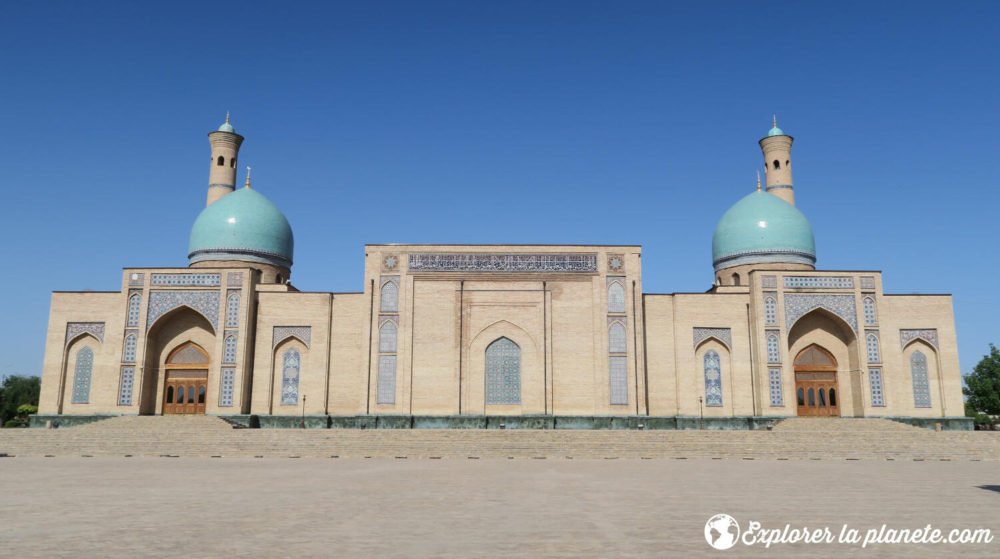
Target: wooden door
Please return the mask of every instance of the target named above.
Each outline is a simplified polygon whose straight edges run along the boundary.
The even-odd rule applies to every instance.
[[[799,353],[795,360],[795,375],[797,410],[798,416],[839,416],[839,388],[837,380],[837,362],[828,351],[816,345],[811,345]]]
[[[166,369],[163,394],[162,414],[205,414],[206,404],[208,366],[208,355],[201,347],[189,341],[175,349],[168,357],[165,365]]]

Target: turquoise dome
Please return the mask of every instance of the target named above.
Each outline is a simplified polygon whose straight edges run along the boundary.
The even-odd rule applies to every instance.
[[[715,229],[712,242],[713,254],[713,264],[716,270],[739,265],[758,263],[798,263],[815,265],[815,248],[813,232],[807,219],[796,207],[773,195],[763,191],[756,191],[740,200],[723,215]]]
[[[224,123],[218,128],[218,131],[233,133],[234,133],[234,129],[232,125],[228,121]]]
[[[773,128],[769,130],[768,135],[768,137],[782,135],[784,135],[783,131],[775,125]]]
[[[278,207],[257,191],[250,188],[244,188],[224,196],[202,210],[192,226],[189,245],[189,259],[191,263],[208,260],[237,260],[266,263],[286,267],[292,266],[294,240],[290,224]]]

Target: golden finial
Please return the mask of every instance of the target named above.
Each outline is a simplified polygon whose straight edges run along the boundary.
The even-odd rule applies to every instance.
[[[245,188],[250,188],[250,177],[251,167],[247,165],[247,174],[246,179]]]
[[[776,128],[777,128],[776,120],[776,116],[777,115],[773,114],[773,127]],[[228,116],[227,118],[227,123],[228,121]]]
[[[759,170],[757,170],[757,182],[756,187],[757,191],[761,191],[761,183]]]
[[[230,113],[231,112],[227,111],[226,119],[225,123],[228,124],[230,123]]]

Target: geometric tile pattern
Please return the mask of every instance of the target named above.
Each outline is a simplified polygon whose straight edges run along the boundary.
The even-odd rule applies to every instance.
[[[880,363],[880,354],[879,341],[877,331],[869,331],[866,337],[867,359],[867,363]]]
[[[399,294],[399,289],[397,283],[391,280],[386,280],[382,283],[380,298],[380,312],[398,312]]]
[[[766,343],[768,363],[779,363],[780,361],[779,341],[777,334],[768,334]]]
[[[127,326],[138,326],[141,304],[141,291],[131,291],[129,296],[127,316]]]
[[[860,285],[861,289],[866,290],[875,290],[875,278],[872,276],[860,276]]]
[[[485,368],[486,384],[486,404],[519,404],[521,400],[521,350],[512,340],[502,337],[490,344],[485,351],[486,364]]]
[[[105,324],[102,322],[69,322],[67,326],[65,343],[69,343],[70,340],[83,333],[90,333],[103,343]]]
[[[237,344],[237,332],[227,332],[224,343],[223,363],[228,364],[233,364],[236,362]]]
[[[879,407],[885,406],[881,370],[880,368],[873,368],[869,370],[871,397],[871,405]]]
[[[123,367],[121,377],[118,404],[120,406],[128,406],[132,405],[132,399],[134,376],[134,367],[128,366],[130,367]]]
[[[229,407],[233,406],[234,383],[235,377],[235,368],[223,368],[221,378],[220,401],[219,403],[220,407]]]
[[[705,401],[705,406],[714,407],[723,406],[723,398],[721,386],[721,362],[718,353],[713,350],[709,350],[704,357]]]
[[[396,355],[380,355],[378,363],[377,382],[377,404],[395,404],[396,380]]]
[[[626,330],[621,322],[615,321],[609,329],[609,353],[627,353],[627,339]]]
[[[219,286],[221,282],[221,274],[191,274],[187,273],[165,274],[152,274],[151,279],[151,286]]]
[[[227,299],[226,322],[226,328],[237,328],[239,324],[240,290],[229,290]]]
[[[126,332],[124,344],[123,356],[122,361],[128,363],[134,363],[136,359],[137,331],[130,330]]]
[[[83,347],[77,354],[74,375],[72,403],[88,403],[91,380],[94,362],[94,352],[88,347]]]
[[[144,273],[131,273],[129,277],[128,286],[142,286],[144,281]]]
[[[877,325],[877,316],[875,302],[872,297],[865,297],[863,300],[863,310],[865,326]]]
[[[786,328],[790,328],[803,315],[817,308],[821,307],[835,314],[846,321],[856,333],[858,327],[854,295],[825,295],[803,294],[784,294],[785,315],[785,322]]]
[[[608,271],[612,273],[622,273],[624,270],[624,256],[621,254],[609,254],[608,256],[607,263]]]
[[[242,286],[243,280],[243,272],[227,272],[227,285],[235,287],[236,286]]]
[[[804,276],[784,276],[784,287],[789,288],[840,289],[854,288],[853,277]]]
[[[396,272],[399,270],[399,266],[400,260],[398,254],[390,253],[383,255],[382,260],[382,272]]]
[[[693,346],[697,347],[701,342],[710,337],[718,339],[730,348],[732,347],[731,336],[731,328],[695,327],[693,330]]]
[[[761,287],[769,289],[773,289],[777,288],[776,276],[772,275],[765,275],[761,277]]]
[[[220,302],[219,292],[214,291],[152,291],[149,297],[149,307],[147,313],[147,330],[159,318],[168,312],[181,306],[188,306],[201,314],[208,319],[214,328],[218,328],[218,321]]]
[[[379,352],[384,353],[395,353],[397,349],[397,336],[398,330],[395,323],[390,320],[386,320],[379,329]]]
[[[783,406],[783,401],[781,377],[781,368],[769,368],[769,375],[770,397],[770,406],[777,407]]]
[[[280,342],[289,337],[296,337],[308,347],[310,346],[311,338],[311,326],[273,326],[272,349]]]
[[[283,358],[281,400],[281,405],[297,405],[298,401],[298,396],[300,369],[300,353],[294,348],[290,348],[284,354]]]
[[[425,253],[409,253],[408,258],[408,267],[410,271],[453,271],[476,272],[598,272],[597,255],[593,253],[587,254],[485,254],[465,253],[459,254]]]
[[[764,302],[765,312],[765,325],[770,326],[778,326],[777,320],[776,297],[776,293],[766,293]]]
[[[918,338],[922,339],[934,346],[938,347],[937,329],[900,329],[900,337],[901,347],[905,347],[910,342]]]
[[[616,281],[611,283],[608,289],[608,313],[626,313],[625,290],[623,284]]]
[[[922,352],[916,350],[910,358],[914,400],[915,407],[922,408],[931,408],[931,401],[929,388],[928,369],[926,358]]]
[[[627,357],[623,356],[609,356],[610,398],[610,405],[628,405],[627,372]]]

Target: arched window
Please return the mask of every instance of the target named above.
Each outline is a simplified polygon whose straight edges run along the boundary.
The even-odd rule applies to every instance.
[[[275,283],[278,284],[282,284],[283,282],[283,277],[281,274],[277,274],[276,276]]]
[[[130,334],[125,337],[123,356],[123,361],[131,363],[136,361],[136,348],[137,340],[135,334]]]
[[[166,394],[166,403],[173,403],[174,390],[174,386],[168,386]]]
[[[381,312],[398,312],[398,287],[394,281],[387,281],[381,286],[380,307]]]
[[[235,168],[236,160],[236,158],[230,158],[230,166],[231,168]]]
[[[865,323],[867,325],[877,325],[877,317],[874,299],[870,297],[865,297],[863,301],[863,311]]]
[[[386,353],[395,353],[397,349],[397,334],[398,330],[396,324],[390,320],[388,320],[379,328],[379,352]]]
[[[773,167],[775,170],[780,169],[780,161],[778,160],[774,160],[773,163]]]
[[[769,363],[780,363],[780,358],[779,341],[777,335],[772,334],[767,336],[767,354]]]
[[[877,368],[869,369],[869,371],[871,398],[871,405],[880,407],[885,405],[883,391],[881,369]]]
[[[927,408],[931,407],[931,401],[929,388],[928,369],[927,360],[924,354],[919,351],[915,351],[912,355],[910,360],[914,400],[915,407],[922,408]]]
[[[224,344],[223,363],[236,363],[236,352],[237,338],[235,334],[230,334],[225,339]]]
[[[714,407],[723,405],[723,400],[721,378],[721,363],[720,358],[717,352],[713,350],[709,350],[704,356],[703,362],[705,387],[705,405]]]
[[[829,390],[829,402],[831,407],[835,406],[837,405],[836,396],[836,389],[831,387]]]
[[[737,286],[741,285],[740,284],[740,277],[738,273],[733,273],[731,277],[732,277],[732,285]]]
[[[625,291],[624,287],[619,281],[614,281],[608,287],[608,313],[626,313]]]
[[[182,384],[181,386],[178,386],[177,390],[175,403],[184,404],[185,388]]]
[[[815,393],[814,388],[809,388],[808,391],[808,405],[812,407],[815,407],[816,403],[815,402]]]
[[[798,388],[797,391],[797,405],[800,406],[805,406],[804,389],[802,388]]]
[[[128,306],[127,326],[137,326],[138,324],[141,302],[141,295],[137,293],[130,296]]]
[[[217,166],[223,166],[224,164],[224,157],[220,155],[217,160]]]
[[[789,166],[790,168],[790,160],[786,160],[785,164],[786,170]]]
[[[77,351],[74,377],[72,403],[89,403],[89,396],[94,360],[94,353],[89,347],[85,347]]]
[[[765,305],[765,322],[767,326],[777,326],[777,317],[776,302],[775,298],[771,296],[767,296],[764,301]]]
[[[519,346],[507,338],[503,337],[494,341],[485,350],[485,388],[487,404],[521,404],[521,352]]]
[[[625,327],[619,322],[614,322],[609,329],[609,351],[612,353],[627,353],[627,340]]]
[[[292,348],[286,351],[283,356],[281,401],[281,405],[296,405],[298,402],[298,396],[300,369],[300,354],[296,349]]]
[[[230,295],[227,300],[226,321],[226,328],[235,328],[239,326],[239,316],[240,296],[238,292]]]
[[[867,341],[867,359],[869,363],[876,363],[880,362],[880,355],[879,342],[877,336],[874,334],[868,334],[866,339]]]
[[[203,385],[199,387],[198,394],[198,403],[200,404],[204,404],[205,402],[206,387]]]
[[[819,399],[819,406],[821,407],[825,407],[826,405],[826,392],[824,388],[820,388],[818,393]]]

